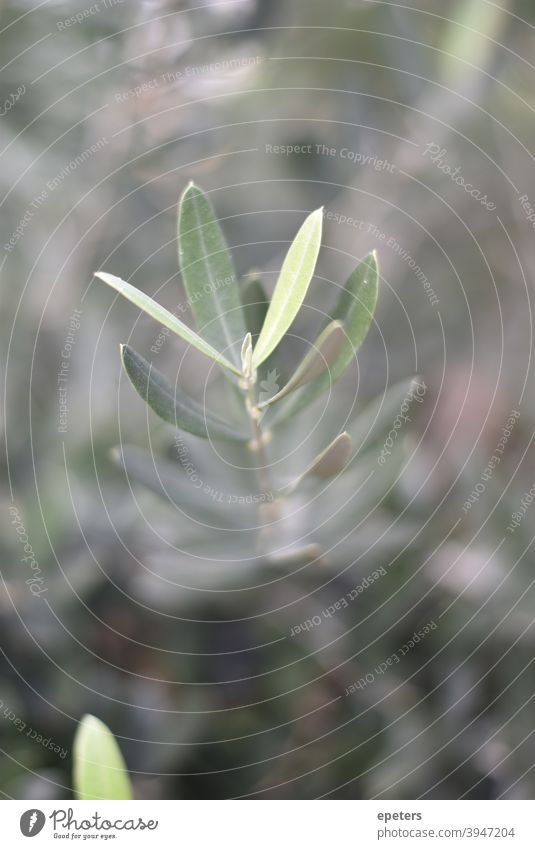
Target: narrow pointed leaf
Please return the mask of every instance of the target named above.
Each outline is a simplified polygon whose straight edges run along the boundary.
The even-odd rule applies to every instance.
[[[409,399],[410,409],[408,413],[409,419],[421,404],[422,397],[418,390],[426,385],[418,374],[408,378],[404,378],[388,388],[381,394],[372,399],[357,416],[351,426],[351,435],[356,446],[359,457],[384,440],[390,430],[397,415],[403,411],[403,405]]]
[[[161,373],[139,354],[127,345],[122,345],[121,352],[124,368],[133,386],[138,393],[160,418],[188,432],[204,438],[208,438],[242,442],[247,441],[249,437],[245,434],[240,433],[231,425],[215,414],[209,412],[201,405],[177,387],[173,387]]]
[[[140,290],[120,278],[105,272],[95,272],[95,276],[114,289],[146,313],[205,355],[236,374],[241,372],[223,355],[209,344],[174,315]]]
[[[199,488],[197,477],[193,482],[180,463],[166,461],[137,446],[123,444],[112,449],[110,455],[112,462],[125,473],[128,481],[140,484],[165,502],[172,504],[201,520],[209,520],[219,525],[222,521],[226,527],[239,526],[243,518],[234,506],[225,501],[219,502],[210,495],[214,488],[212,480]],[[188,455],[187,466],[191,462]]]
[[[176,463],[166,462],[137,446],[122,444],[111,449],[110,457],[115,466],[125,472],[129,482],[139,483],[158,496],[163,499],[169,499],[178,505],[183,504],[198,511],[207,506],[207,499],[196,487],[192,485],[188,477],[181,473],[180,467]]]
[[[116,740],[107,726],[94,716],[85,715],[76,732],[73,749],[74,763],[74,787],[78,800],[132,800],[132,788],[124,760]]]
[[[294,320],[301,306],[313,275],[321,243],[323,216],[323,209],[321,208],[309,215],[301,227],[288,251],[283,264],[265,320],[253,353],[253,365],[257,368],[275,349]]]
[[[376,307],[378,291],[378,271],[376,254],[373,252],[364,259],[350,276],[331,316],[332,320],[342,320],[346,335],[341,350],[329,371],[325,372],[298,391],[282,405],[272,421],[272,425],[278,424],[295,415],[323,394],[339,378],[354,359],[356,353],[367,335]]]
[[[194,543],[196,533],[188,517],[205,522],[216,531],[235,528],[243,531],[243,519],[246,512],[255,515],[258,506],[253,502],[237,503],[233,495],[234,489],[227,491],[229,486],[228,474],[222,469],[217,471],[209,460],[206,467],[199,461],[195,447],[184,441],[175,441],[172,449],[173,459],[166,459],[138,446],[122,444],[111,449],[110,458],[114,465],[124,473],[130,488],[134,488],[134,496],[137,484],[151,492],[169,507],[174,508],[178,530],[180,524],[185,521],[184,531],[189,534],[188,539]],[[204,546],[210,533],[210,528],[205,526],[199,543]],[[222,498],[214,498],[214,492],[222,494]],[[241,484],[236,484],[238,493]],[[242,542],[248,545],[244,537]],[[221,547],[221,536],[218,543]]]
[[[303,474],[300,479],[311,476],[325,479],[336,476],[344,469],[349,461],[352,450],[352,442],[351,438],[347,432],[343,432],[336,437],[316,458]]]
[[[253,339],[257,338],[261,331],[267,312],[269,301],[259,278],[255,273],[251,273],[242,287],[241,294],[241,299],[244,311],[244,317],[247,330],[251,332]]]
[[[191,182],[184,192],[179,203],[178,228],[179,261],[184,285],[198,328],[209,343],[222,352],[238,367],[240,361],[239,357],[240,345],[246,332],[240,293],[232,260],[226,241],[209,199],[198,187]]]
[[[344,321],[345,325],[352,330],[351,335],[353,347],[360,347],[366,336],[375,311],[378,291],[378,265],[376,251],[372,252],[366,256],[349,277],[332,314],[333,319]]]
[[[330,369],[341,351],[345,338],[345,333],[342,322],[334,321],[325,328],[313,344],[290,379],[280,391],[269,399],[259,404],[260,409],[281,400],[289,394]]]
[[[351,438],[347,432],[343,432],[336,437],[313,461],[311,464],[300,476],[287,486],[282,488],[287,496],[294,493],[304,479],[311,477],[315,477],[321,479],[327,479],[337,475],[348,465],[351,455],[353,442]]]

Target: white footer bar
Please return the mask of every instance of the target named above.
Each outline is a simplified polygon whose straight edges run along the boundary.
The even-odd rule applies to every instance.
[[[271,849],[275,846],[288,847],[320,847],[326,849],[366,849],[372,846],[416,849],[491,846],[497,849],[533,849],[535,845],[534,821],[535,803],[530,801],[326,801],[198,801],[75,802],[27,801],[5,801],[0,804],[1,844],[9,848],[23,846],[45,847],[69,844],[155,847],[182,846],[193,849],[215,846],[219,849]],[[28,839],[34,837],[36,843],[29,844]]]

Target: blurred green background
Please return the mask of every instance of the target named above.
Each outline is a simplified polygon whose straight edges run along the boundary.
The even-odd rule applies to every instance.
[[[37,5],[19,0],[1,4],[0,176],[2,204],[0,367],[5,378],[2,429],[0,640],[0,790],[5,798],[71,798],[71,749],[76,723],[86,711],[97,715],[116,733],[140,798],[532,798],[535,786],[532,510],[525,497],[535,480],[531,300],[535,256],[530,207],[535,208],[533,137],[535,13],[528,0],[393,3],[362,0],[260,0],[47,2]],[[308,211],[325,205],[323,249],[305,306],[277,358],[284,378],[355,264],[372,249],[378,250],[382,283],[376,320],[354,365],[328,397],[280,432],[271,447],[275,475],[294,474],[344,426],[355,436],[358,457],[338,483],[306,491],[279,534],[291,544],[319,543],[326,555],[311,562],[301,555],[268,562],[252,549],[250,508],[219,508],[216,499],[195,494],[176,453],[175,433],[146,410],[120,373],[118,342],[131,341],[144,354],[197,398],[206,379],[216,407],[224,409],[229,392],[179,340],[159,340],[156,324],[91,278],[99,267],[120,275],[173,309],[186,301],[176,263],[176,200],[190,178],[209,192],[242,276],[255,267],[271,291],[288,244]],[[245,494],[247,476],[232,468],[239,460],[187,435],[183,441],[200,477],[218,493]],[[420,374],[428,389],[383,469],[376,460],[406,391],[397,383]],[[113,464],[109,451],[121,442],[154,453],[157,474],[146,485]],[[382,576],[332,616],[319,615],[377,570]],[[385,672],[375,672],[431,620],[437,626]],[[318,615],[322,623],[291,636],[292,628]],[[498,462],[487,471],[505,429],[509,432]],[[21,559],[28,544],[38,568]]]

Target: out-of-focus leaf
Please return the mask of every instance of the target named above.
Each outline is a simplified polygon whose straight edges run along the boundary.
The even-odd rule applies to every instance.
[[[290,379],[280,391],[269,399],[259,404],[259,409],[281,400],[289,394],[327,371],[335,361],[339,354],[344,343],[345,335],[342,322],[333,321],[325,328],[312,345],[310,350],[305,356]]]
[[[403,440],[396,445],[389,462],[382,466],[377,465],[377,455],[370,451],[361,458],[357,451],[342,475],[338,478],[335,486],[320,494],[315,502],[315,508],[320,516],[324,512],[333,517],[322,528],[318,536],[326,546],[337,545],[340,538],[351,532],[364,519],[367,528],[371,521],[380,522],[385,510],[390,492],[398,485],[403,465],[407,459],[406,444]],[[393,524],[399,527],[405,523],[401,519]]]
[[[286,255],[265,320],[253,353],[253,365],[257,368],[271,353],[277,346],[295,318],[304,299],[314,271],[321,243],[323,216],[323,209],[319,208],[309,215],[299,230]]]
[[[260,334],[267,312],[269,301],[259,277],[256,273],[251,272],[242,287],[241,294],[241,299],[244,311],[245,326],[255,339]]]
[[[94,275],[129,300],[146,313],[204,354],[212,359],[225,368],[239,375],[239,370],[225,356],[215,349],[174,315],[140,290],[115,275],[100,271]]]
[[[327,479],[337,475],[348,465],[352,450],[352,442],[351,438],[347,432],[343,432],[336,437],[313,461],[310,465],[287,489],[287,494],[291,494],[303,480],[309,477],[315,477],[321,479]]]
[[[392,428],[396,416],[401,412],[401,408],[405,400],[412,397],[416,408],[422,399],[415,395],[415,388],[424,385],[420,377],[414,376],[409,379],[405,378],[386,389],[383,394],[373,398],[356,417],[350,428],[351,435],[356,447],[359,457],[380,440],[384,439],[385,434]]]
[[[111,460],[119,469],[123,470],[129,480],[140,484],[165,501],[169,502],[200,519],[221,523],[227,526],[242,525],[244,509],[248,509],[248,505],[238,511],[236,505],[218,501],[210,496],[213,489],[208,482],[203,483],[199,474],[195,471],[192,479],[177,463],[165,462],[145,450],[133,445],[121,445],[113,448],[110,453]],[[194,461],[188,458],[186,465],[194,465]],[[199,479],[203,485],[198,487]],[[207,487],[210,491],[206,492]]]
[[[305,472],[302,477],[312,476],[324,479],[336,476],[345,468],[350,458],[352,449],[352,442],[351,438],[347,432],[343,432],[336,437],[315,459]]]
[[[245,434],[238,431],[230,424],[206,409],[177,387],[173,387],[161,373],[139,354],[128,345],[121,345],[121,355],[125,370],[133,386],[141,397],[161,419],[199,437],[241,442],[247,441],[249,437]]]
[[[178,227],[179,260],[184,286],[199,329],[208,342],[221,352],[225,351],[235,365],[239,366],[239,347],[246,331],[238,284],[231,256],[226,241],[211,204],[206,195],[191,182],[184,192],[179,202]]]
[[[366,337],[376,306],[378,290],[378,271],[376,254],[373,252],[364,259],[350,276],[330,318],[343,322],[346,335],[341,351],[329,371],[322,374],[290,398],[276,413],[271,424],[276,425],[295,415],[326,391],[338,379],[353,360],[358,349]]]
[[[73,747],[74,763],[74,785],[77,797],[81,800],[132,800],[132,789],[124,760],[118,745],[113,735],[104,723],[92,715],[86,715],[82,719],[76,733]]]

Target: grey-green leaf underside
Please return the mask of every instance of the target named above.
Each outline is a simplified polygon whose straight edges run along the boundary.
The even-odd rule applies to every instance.
[[[270,398],[258,405],[260,409],[278,402],[291,393],[328,371],[337,358],[343,346],[345,338],[345,333],[342,322],[332,321],[319,335],[301,362],[292,376],[282,389]]]
[[[95,272],[95,276],[122,295],[146,313],[201,352],[232,372],[239,375],[239,370],[222,354],[214,348],[174,315],[140,290],[120,278],[106,272]]]
[[[374,251],[364,259],[350,276],[331,315],[331,320],[342,321],[345,332],[345,338],[340,352],[330,368],[291,396],[277,410],[271,422],[272,425],[276,425],[295,415],[310,404],[326,391],[343,373],[353,360],[368,332],[376,308],[378,289],[378,273],[376,256]]]
[[[215,414],[208,411],[201,405],[177,387],[173,387],[161,373],[131,347],[123,344],[121,351],[124,368],[133,386],[141,397],[159,417],[169,423],[197,436],[228,441],[245,442],[249,437]]]
[[[239,347],[247,330],[244,320],[239,288],[233,263],[225,238],[208,197],[192,182],[184,192],[179,203],[178,228],[179,261],[184,285],[198,329],[209,343],[233,362],[235,366],[239,366]]]

